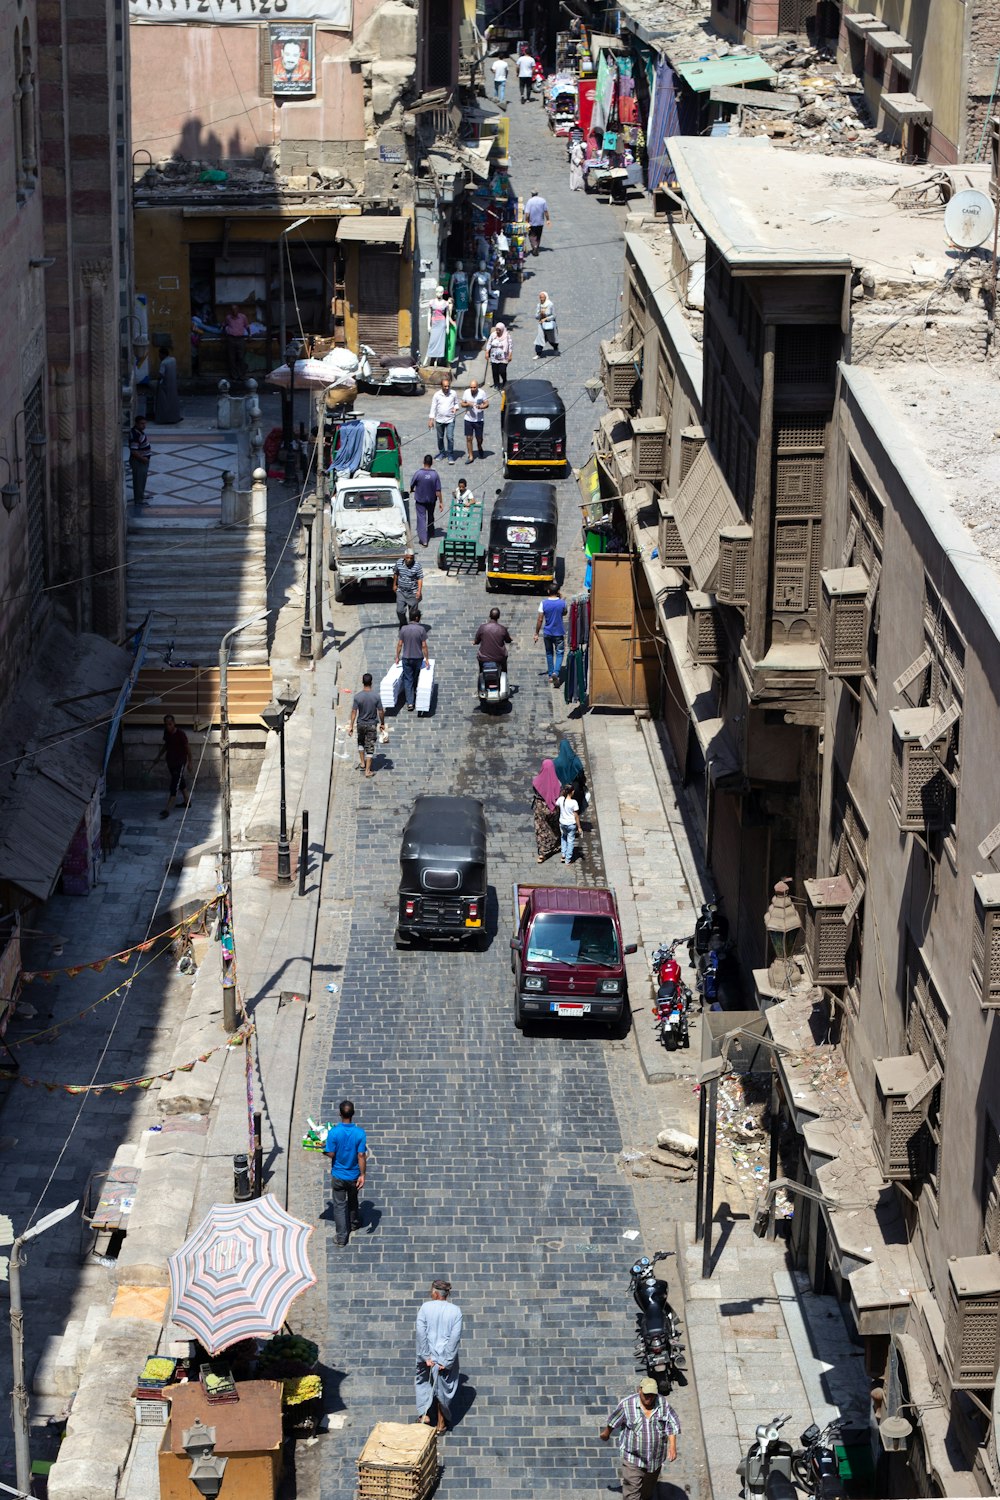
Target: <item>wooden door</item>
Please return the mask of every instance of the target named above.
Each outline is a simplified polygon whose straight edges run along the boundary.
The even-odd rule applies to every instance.
[[[358,299],[358,341],[369,344],[378,355],[397,357],[399,352],[399,331],[400,257],[398,253],[376,249],[368,245],[360,245],[359,252]]]
[[[655,630],[655,610],[641,566],[628,554],[597,554],[592,559],[590,667],[589,697],[592,707],[647,709],[655,715],[658,710],[660,673]]]

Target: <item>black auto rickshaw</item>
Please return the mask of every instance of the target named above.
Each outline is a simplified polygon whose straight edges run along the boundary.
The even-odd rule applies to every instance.
[[[460,942],[484,938],[487,882],[486,825],[482,801],[466,796],[418,795],[404,829],[400,852],[401,874],[395,939],[397,948],[407,947],[414,938]]]
[[[564,475],[567,464],[566,435],[566,415],[563,401],[549,381],[540,379],[519,379],[508,383],[504,388],[501,399],[501,426],[505,478],[516,470],[533,470]]]
[[[549,482],[519,481],[508,483],[498,492],[491,515],[486,554],[486,589],[490,592],[498,583],[523,584],[543,588],[552,584],[555,575],[557,540],[557,511],[555,486]]]

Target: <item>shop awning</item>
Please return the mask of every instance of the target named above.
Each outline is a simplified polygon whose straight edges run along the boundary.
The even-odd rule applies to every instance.
[[[714,585],[719,555],[719,532],[724,527],[740,524],[744,519],[707,444],[704,444],[673,501],[674,518],[691,568],[692,576],[698,589],[711,591]]]
[[[354,215],[341,218],[337,231],[337,242],[342,243],[389,244],[401,250],[406,243],[410,220],[401,216],[375,215]]]
[[[700,93],[709,91],[714,87],[765,82],[773,84],[777,75],[759,55],[752,54],[678,63],[674,63],[674,71],[692,91]]]
[[[596,456],[591,456],[576,474],[581,498],[582,505],[587,506],[600,499],[600,489]]]
[[[66,852],[102,778],[108,724],[132,664],[132,655],[102,638],[90,635],[75,636],[62,626],[55,626],[40,647],[38,662],[10,703],[0,732],[14,764],[6,769],[0,788],[0,882],[11,883],[42,902],[55,888]]]

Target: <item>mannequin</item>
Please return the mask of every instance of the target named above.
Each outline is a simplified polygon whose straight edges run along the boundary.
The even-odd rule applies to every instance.
[[[451,293],[457,330],[457,337],[460,343],[463,338],[463,328],[465,315],[469,307],[469,285],[463,262],[458,260],[451,281]]]
[[[490,280],[485,261],[481,260],[477,272],[473,275],[471,283],[471,304],[475,319],[474,333],[477,340],[482,340],[485,335],[485,322],[490,290]]]
[[[448,329],[452,319],[452,302],[446,297],[443,285],[439,284],[435,289],[435,294],[428,307],[427,326],[429,337],[426,360],[427,364],[437,363],[444,364],[447,358],[447,339]]]

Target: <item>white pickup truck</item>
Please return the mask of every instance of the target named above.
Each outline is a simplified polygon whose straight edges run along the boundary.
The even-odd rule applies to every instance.
[[[410,540],[409,525],[402,492],[393,478],[359,473],[351,477],[339,477],[332,500],[329,566],[334,572],[334,598],[340,602],[348,589],[365,584],[391,584],[395,562],[403,555]]]

